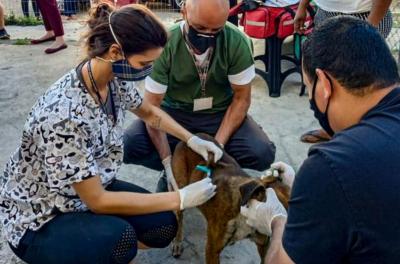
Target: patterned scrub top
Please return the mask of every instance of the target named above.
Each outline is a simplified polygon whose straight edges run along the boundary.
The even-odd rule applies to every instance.
[[[80,182],[93,176],[99,175],[104,186],[108,185],[115,177],[122,163],[123,153],[123,123],[126,110],[138,108],[142,104],[142,99],[133,82],[126,82],[115,79],[109,85],[113,96],[117,119],[115,124],[100,108],[83,85],[79,68],[72,70],[56,82],[34,105],[25,124],[20,145],[10,159],[5,168],[4,174],[0,181],[0,206],[1,218],[6,239],[16,248],[27,229],[38,230],[58,213],[86,211],[88,207],[80,200],[71,184]]]

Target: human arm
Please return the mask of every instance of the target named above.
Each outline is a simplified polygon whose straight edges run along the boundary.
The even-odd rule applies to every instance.
[[[174,136],[184,142],[194,151],[200,155],[206,160],[208,160],[208,153],[210,152],[214,154],[214,162],[216,162],[221,158],[223,154],[222,150],[218,147],[212,142],[200,139],[199,137],[195,136],[185,129],[180,125],[166,113],[162,110],[156,106],[152,105],[146,101],[142,101],[144,102],[137,108],[132,108],[131,111],[148,124],[153,128],[166,132]]]
[[[289,257],[282,244],[282,239],[284,231],[286,220],[286,218],[282,217],[278,217],[273,220],[271,225],[272,227],[272,234],[270,239],[270,243],[267,254],[265,258],[265,263],[288,264],[294,264],[293,260]]]
[[[92,212],[100,214],[136,215],[168,211],[175,211],[197,206],[207,201],[215,195],[216,186],[211,183],[211,179],[207,178],[189,185],[175,192],[151,193],[146,194],[142,193],[126,192],[114,192],[105,190],[98,175],[90,178],[73,184],[72,186],[80,198],[88,207]]]
[[[146,123],[146,129],[150,138],[150,139],[157,151],[164,167],[165,173],[167,177],[168,185],[168,190],[177,190],[178,187],[172,171],[171,160],[171,152],[167,138],[166,133],[158,129],[152,127]],[[153,93],[146,90],[144,97],[144,101],[146,101],[150,104],[159,107],[164,97],[165,93]]]
[[[368,22],[374,26],[377,27],[388,11],[391,4],[392,0],[373,0],[372,7],[369,15],[367,19]]]
[[[101,146],[95,146],[92,141],[92,136],[85,127],[85,123],[78,121],[63,120],[54,124],[44,123],[36,128],[35,134],[40,135],[37,138],[42,141],[38,143],[45,162],[45,170],[48,187],[53,192],[62,195],[66,195],[75,196],[75,192],[83,202],[94,212],[108,214],[127,214],[131,215],[172,210],[179,210],[200,205],[215,195],[216,186],[212,184],[211,179],[207,178],[189,185],[174,192],[162,194],[145,194],[122,192],[110,192],[105,190],[103,186],[99,174],[106,168],[101,168],[96,159],[96,154]],[[119,166],[118,161],[107,163],[107,171],[111,174],[118,170]],[[60,208],[62,211],[63,205]]]
[[[231,84],[232,88],[234,92],[233,99],[225,114],[221,124],[216,134],[215,138],[220,144],[225,145],[234,132],[238,129],[246,117],[251,101],[251,84],[241,85],[237,85]]]
[[[165,159],[169,156],[171,156],[171,151],[168,142],[167,138],[166,133],[158,129],[154,128],[150,125],[146,123],[146,128],[150,138],[157,151],[159,154],[161,160]],[[165,93],[159,94],[150,92],[146,90],[144,96],[144,101],[146,101],[150,104],[157,107],[160,107],[162,101],[165,95]]]
[[[164,132],[168,133],[174,136],[184,142],[186,142],[193,136],[190,132],[183,128],[173,119],[166,113],[158,107],[151,104],[146,100],[144,100],[140,107],[130,110],[147,124],[146,125],[156,130],[160,130]]]
[[[271,242],[271,247],[267,254],[267,260],[271,263],[287,263],[288,259],[284,256],[287,254],[294,263],[340,263],[341,261],[351,249],[352,225],[351,223],[353,215],[351,212],[347,198],[331,169],[330,164],[322,154],[311,155],[304,163],[297,174],[293,187],[289,204],[288,216],[286,224],[279,222],[275,223],[276,218],[272,220],[271,231],[273,238]],[[270,219],[268,212],[264,206],[260,206],[251,214],[259,214],[259,220],[253,225],[257,226],[259,222],[264,222],[264,229],[268,222],[265,218]],[[323,243],[316,243],[316,241],[323,241]],[[314,254],[309,254],[311,249]]]
[[[246,36],[241,33],[237,33],[237,39],[228,40],[231,46],[228,51],[229,57],[228,79],[233,93],[233,97],[231,102],[225,113],[224,117],[216,134],[215,138],[220,144],[225,145],[240,126],[246,118],[251,101],[251,84],[255,76],[255,67],[253,58],[252,45],[251,41]]]
[[[296,33],[303,34],[305,33],[305,23],[307,15],[307,8],[309,5],[311,0],[301,0],[298,7],[294,20],[294,30]]]
[[[180,200],[178,192],[150,193],[118,192],[113,192],[105,190],[102,185],[99,176],[96,176],[75,184],[73,186],[80,198],[89,208],[92,212],[100,214],[109,214],[132,215],[146,214],[164,211],[180,210]]]

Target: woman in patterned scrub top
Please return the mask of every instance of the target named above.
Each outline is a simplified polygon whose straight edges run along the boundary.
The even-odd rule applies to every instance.
[[[207,153],[212,151],[218,160],[223,152],[214,144],[194,136],[179,125],[164,112],[142,100],[133,81],[142,79],[151,72],[151,64],[161,53],[167,41],[167,33],[157,18],[147,8],[137,5],[127,6],[116,11],[108,5],[101,4],[91,10],[85,42],[87,59],[57,81],[39,98],[29,114],[22,133],[21,143],[7,164],[0,185],[0,207],[5,237],[14,253],[27,263],[69,263],[128,263],[133,260],[139,248],[166,247],[175,236],[177,229],[176,218],[172,211],[197,206],[205,202],[215,194],[215,187],[208,178],[181,189],[169,192],[152,194],[148,191],[131,183],[115,180],[122,163],[123,153],[123,122],[127,109],[152,126],[165,131],[186,142],[195,151],[207,159]]]

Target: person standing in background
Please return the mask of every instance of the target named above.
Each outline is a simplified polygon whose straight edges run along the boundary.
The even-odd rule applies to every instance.
[[[67,17],[67,20],[72,20],[76,19],[76,16],[78,8],[78,0],[64,0],[64,10],[63,15]]]
[[[10,39],[10,35],[7,32],[5,28],[5,16],[4,7],[0,1],[0,39]]]
[[[237,26],[238,26],[238,16],[236,15],[232,16],[231,15],[228,19],[229,22]],[[238,1],[236,0],[229,0],[230,8],[234,7],[235,6],[236,6]]]
[[[21,5],[23,13],[25,17],[29,17],[29,0],[21,0]],[[32,6],[34,13],[35,17],[39,19],[40,17],[40,13],[37,5],[36,0],[31,0]]]
[[[51,54],[59,51],[63,49],[67,48],[67,44],[65,42],[64,37],[64,31],[61,17],[60,13],[58,9],[56,0],[37,0],[37,4],[41,13],[46,31],[46,34],[40,38],[31,40],[31,44],[35,45],[38,44],[50,41],[54,41],[52,45],[48,48],[44,50],[46,54]]]
[[[389,9],[392,0],[316,0],[314,1],[318,8],[314,21],[316,26],[318,26],[328,18],[343,15],[349,15],[366,21],[378,29],[379,33],[385,38],[387,38],[391,30],[393,22],[392,15]],[[294,28],[296,32],[302,34],[305,30],[306,9],[311,0],[301,0],[294,21]],[[305,143],[315,143],[331,140],[331,135],[322,129],[308,131],[302,135],[300,140]]]

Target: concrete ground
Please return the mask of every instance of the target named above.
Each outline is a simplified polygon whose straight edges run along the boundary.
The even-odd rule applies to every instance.
[[[35,101],[50,85],[79,62],[83,54],[80,49],[78,40],[84,27],[82,23],[76,22],[67,22],[65,26],[66,38],[69,48],[54,55],[45,55],[43,51],[47,44],[32,46],[20,46],[12,45],[12,41],[0,41],[0,144],[1,148],[0,157],[0,163],[2,169],[11,154],[16,148],[19,143],[22,128],[27,115]],[[277,146],[277,154],[276,159],[286,161],[297,169],[306,156],[309,145],[299,143],[299,136],[305,131],[318,126],[309,109],[307,96],[299,97],[300,79],[298,73],[288,77],[283,85],[282,94],[280,98],[272,98],[268,96],[265,82],[259,76],[255,79],[252,91],[252,102],[250,113],[256,121],[260,124]],[[185,212],[185,231],[184,252],[181,258],[177,260],[171,257],[170,248],[140,251],[136,263],[182,263],[204,263],[205,223],[200,213],[195,208]],[[242,241],[225,249],[221,256],[222,263],[259,263],[259,258],[254,244],[248,241]],[[119,174],[120,179],[130,181],[154,191],[160,173],[138,166],[123,166]],[[11,34],[13,38],[30,38],[39,37],[44,31],[42,26],[32,27],[10,27],[6,28]],[[23,263],[13,255],[4,239],[0,239],[0,264]],[[172,15],[160,14],[164,22],[171,23],[174,19]],[[256,53],[260,54],[263,50],[263,43],[255,40]],[[135,118],[132,114],[126,124]]]

